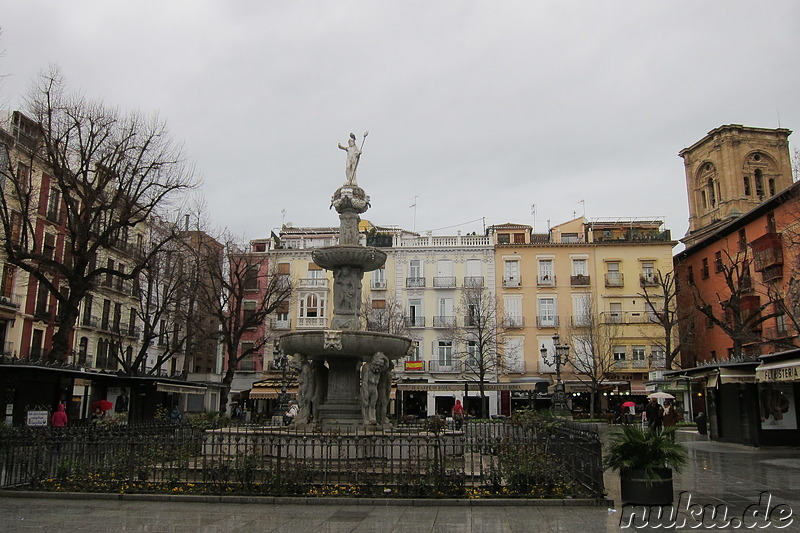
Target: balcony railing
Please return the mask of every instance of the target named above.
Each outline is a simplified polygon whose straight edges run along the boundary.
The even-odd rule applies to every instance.
[[[370,283],[370,285],[371,289],[376,290],[383,290],[387,289],[387,282],[384,278],[384,280],[378,280],[372,279]]]
[[[505,318],[505,323],[507,328],[511,328],[515,329],[524,327],[524,316],[508,315]]]
[[[298,328],[323,328],[327,326],[327,319],[324,317],[298,317]]]
[[[326,278],[302,278],[298,280],[298,288],[303,289],[327,289],[329,280]]]
[[[425,277],[406,277],[406,287],[411,288],[425,288]]]
[[[519,276],[504,276],[503,281],[503,286],[507,288],[512,287],[521,287],[521,280]]]
[[[618,272],[609,272],[605,274],[605,287],[620,287],[624,286],[624,277],[622,273]]]
[[[559,316],[536,316],[536,322],[538,327],[557,327],[559,323]]]
[[[506,374],[524,374],[526,370],[525,371],[526,366],[524,360],[517,360],[515,361],[507,362],[505,366],[504,370]]]
[[[433,316],[433,328],[444,328],[455,327],[457,321],[455,316]]]
[[[412,317],[406,316],[405,319],[405,323],[406,327],[425,327],[425,316],[416,316]]]
[[[653,273],[641,273],[640,276],[640,285],[644,287],[645,286],[654,286],[658,285],[657,279]]]
[[[467,288],[478,288],[484,286],[484,276],[464,276],[463,286]]]
[[[619,360],[615,360],[613,366],[614,370],[645,370],[649,369],[647,360],[641,359],[636,359],[632,360],[626,359],[621,359]]]
[[[433,373],[460,373],[462,368],[461,361],[454,360],[448,361],[431,360],[429,363],[429,371]]]
[[[552,274],[547,275],[541,275],[537,277],[537,285],[541,287],[551,287],[556,285],[556,276]]]
[[[435,276],[433,279],[433,288],[454,288],[456,285],[456,276]]]
[[[272,319],[270,323],[270,328],[273,330],[286,330],[290,329],[291,324],[290,323],[290,319],[285,319],[281,320],[277,319]]]
[[[570,282],[571,286],[589,286],[591,281],[590,276],[586,275],[582,275],[572,275],[570,278]]]
[[[52,305],[41,306],[37,305],[34,310],[34,318],[41,320],[50,320],[52,316],[54,309]]]
[[[99,319],[97,316],[83,316],[81,322],[81,326],[85,327],[96,328],[98,327]]]

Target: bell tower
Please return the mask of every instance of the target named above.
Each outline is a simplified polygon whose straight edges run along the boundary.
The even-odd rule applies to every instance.
[[[719,226],[749,211],[792,184],[792,171],[787,137],[793,132],[783,128],[774,129],[756,128],[733,124],[721,126],[712,130],[701,140],[679,152],[684,161],[689,208],[689,229],[682,242],[690,246]]]

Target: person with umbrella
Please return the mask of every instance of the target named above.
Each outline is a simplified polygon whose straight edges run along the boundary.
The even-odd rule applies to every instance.
[[[91,416],[92,421],[96,422],[102,420],[105,416],[106,412],[115,406],[109,401],[105,399],[101,399],[96,401],[91,404],[92,415]]]
[[[636,404],[632,401],[628,400],[628,401],[623,402],[621,406],[622,410],[622,416],[623,422],[627,425],[631,424],[635,415],[635,406]]]
[[[663,426],[663,417],[664,411],[661,405],[658,404],[657,398],[652,395],[650,397],[650,401],[645,410],[646,418],[649,429],[653,431],[661,431]]]

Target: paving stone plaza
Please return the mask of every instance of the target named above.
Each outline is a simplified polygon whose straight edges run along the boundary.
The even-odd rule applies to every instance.
[[[104,495],[74,499],[64,495],[0,493],[0,512],[4,518],[4,531],[88,531],[207,532],[442,532],[597,532],[633,530],[641,521],[631,520],[631,510],[622,508],[619,499],[619,484],[615,473],[606,472],[606,488],[614,506],[572,506],[569,501],[485,501],[313,500],[290,504],[288,500],[232,498],[225,503],[189,501],[184,497],[152,497],[140,499],[133,495]],[[685,429],[678,437],[689,449],[690,464],[675,480],[676,503],[680,508],[674,517],[650,518],[650,526],[638,530],[679,531],[706,530],[729,531],[765,526],[762,531],[800,531],[800,522],[794,514],[800,507],[800,450],[792,448],[757,448],[714,442]],[[791,516],[779,523],[777,513],[789,509]],[[692,513],[705,516],[703,524],[692,522]],[[763,513],[767,505],[773,522],[767,523]],[[715,518],[708,512],[713,505],[719,511]],[[682,500],[677,500],[681,491],[686,491]],[[706,512],[698,512],[699,506],[706,506]],[[768,501],[763,492],[773,497]],[[727,509],[727,517],[719,514]]]

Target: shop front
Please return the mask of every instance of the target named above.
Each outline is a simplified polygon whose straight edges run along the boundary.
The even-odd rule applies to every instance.
[[[762,356],[761,363],[756,369],[755,374],[758,389],[760,445],[784,445],[795,446],[800,445],[800,430],[798,430],[798,410],[796,402],[800,396],[800,349]]]

